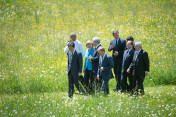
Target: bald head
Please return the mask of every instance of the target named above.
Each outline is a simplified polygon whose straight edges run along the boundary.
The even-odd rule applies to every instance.
[[[70,35],[70,39],[73,41],[76,41],[76,33],[71,33]]]

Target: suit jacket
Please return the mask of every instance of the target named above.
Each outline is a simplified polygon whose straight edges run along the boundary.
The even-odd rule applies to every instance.
[[[99,61],[99,57],[98,48],[101,47],[101,43],[95,50],[93,56],[91,60],[92,62],[92,69],[93,73],[97,74]]]
[[[133,57],[135,51],[133,48],[128,52],[128,50],[126,50],[124,51],[124,55],[123,55],[123,62],[122,62],[122,73],[126,72],[130,65],[132,63]],[[128,53],[127,52],[128,52]]]
[[[83,63],[82,54],[78,52],[75,50],[73,56],[70,54],[72,54],[69,50],[68,54],[68,73],[71,72],[71,74],[72,74],[74,78],[79,78],[78,73],[82,73],[82,67]],[[70,60],[70,57],[69,56],[72,56],[72,60]],[[71,61],[71,65],[70,66],[70,61]]]
[[[123,54],[126,47],[126,40],[119,38],[118,43],[116,48],[116,39],[111,40],[110,43],[108,50],[109,51],[113,50],[112,57],[114,58],[112,59],[119,58],[123,58]],[[114,51],[118,51],[119,55],[115,57],[113,53],[114,53]],[[110,49],[110,45],[113,45],[115,47],[112,49]]]
[[[149,62],[148,53],[142,49],[141,50],[137,57],[136,58],[137,52],[136,50],[134,53],[134,54],[132,62],[129,68],[130,68],[130,71],[133,71],[134,69],[135,75],[140,76],[146,77],[145,76],[145,71],[149,71]]]
[[[104,80],[108,80],[113,77],[112,74],[112,69],[114,66],[113,60],[111,56],[105,53],[104,60],[103,58],[102,64],[99,64],[98,71],[97,75],[101,75],[102,79]],[[101,67],[103,67],[103,71],[100,70]]]

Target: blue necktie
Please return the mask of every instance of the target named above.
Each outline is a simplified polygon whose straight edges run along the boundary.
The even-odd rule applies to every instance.
[[[136,58],[137,58],[139,54],[139,50],[136,54]]]

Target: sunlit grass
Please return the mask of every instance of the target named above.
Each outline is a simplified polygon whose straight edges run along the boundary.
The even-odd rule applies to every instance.
[[[128,117],[126,116],[132,117],[141,116],[145,117],[154,116],[169,116],[173,117],[176,116],[176,87],[174,86],[160,86],[158,87],[150,87],[146,88],[146,95],[136,97],[134,96],[130,96],[126,94],[116,93],[111,91],[109,96],[97,95],[93,96],[89,95],[84,95],[74,94],[73,99],[69,99],[66,92],[44,93],[40,93],[13,95],[1,95],[0,104],[0,116],[50,116],[54,117],[61,116],[95,116],[99,117],[106,116],[113,117],[111,116],[118,117],[122,116],[124,117]]]

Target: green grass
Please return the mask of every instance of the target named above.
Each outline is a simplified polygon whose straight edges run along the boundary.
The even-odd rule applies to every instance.
[[[125,112],[126,116],[152,116],[174,116],[175,112],[175,86],[168,86],[160,87],[160,85],[176,85],[176,61],[175,57],[176,49],[175,34],[176,4],[174,0],[99,0],[51,0],[25,0],[1,0],[0,3],[0,95],[1,99],[0,106],[0,112],[2,116],[49,116],[53,115],[58,116],[72,115],[77,116],[111,116],[123,116]],[[63,51],[69,38],[70,32],[75,32],[79,41],[85,46],[87,40],[92,40],[93,37],[98,36],[101,40],[101,44],[107,49],[110,41],[113,37],[111,32],[115,29],[119,30],[120,37],[124,39],[130,35],[134,37],[135,41],[141,41],[143,44],[143,49],[149,53],[150,65],[150,74],[145,78],[144,85],[146,89],[146,93],[145,97],[140,97],[132,99],[126,95],[117,94],[112,91],[110,97],[98,96],[88,96],[74,95],[74,100],[65,102],[68,98],[66,93],[68,89],[67,66],[67,57]],[[111,79],[109,84],[111,92],[115,86],[115,79]]]
[[[158,87],[147,87],[145,96],[139,96],[137,97],[119,93],[111,92],[109,96],[97,95],[93,96],[89,95],[85,95],[74,94],[73,99],[69,100],[66,92],[44,93],[34,93],[14,95],[1,95],[0,104],[0,116],[43,116],[61,117],[70,116],[80,116],[80,117],[84,116],[93,117],[91,116],[104,117],[136,117],[163,116],[167,116],[176,117],[176,86],[160,86]]]

